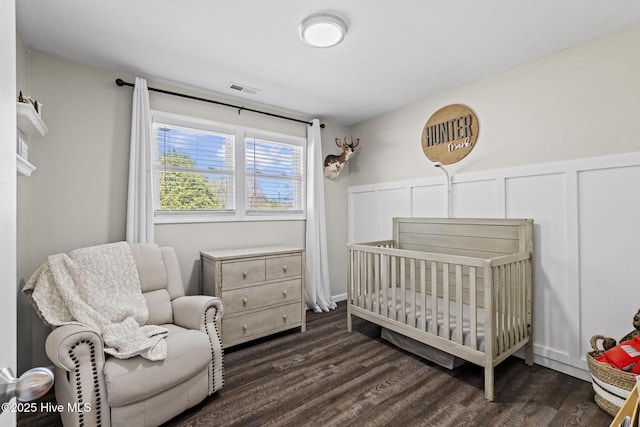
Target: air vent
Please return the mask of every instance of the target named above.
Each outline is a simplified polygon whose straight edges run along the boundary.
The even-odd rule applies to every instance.
[[[237,83],[231,82],[228,87],[232,90],[248,94],[255,95],[261,90],[254,88],[243,85]]]

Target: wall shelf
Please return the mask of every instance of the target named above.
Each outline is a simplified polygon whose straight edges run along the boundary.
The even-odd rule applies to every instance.
[[[30,104],[18,102],[17,105],[17,121],[18,127],[25,135],[30,136],[36,135],[43,136],[47,133],[48,129],[41,117],[36,111],[34,107]]]
[[[30,103],[17,102],[16,110],[17,114],[18,137],[16,158],[17,172],[28,177],[36,169],[34,165],[30,163],[26,157],[28,145],[32,136],[43,136],[47,133],[48,129],[40,115]],[[24,153],[21,151],[24,145]]]
[[[22,174],[28,177],[32,175],[30,174],[36,169],[35,166],[30,163],[18,154],[16,154],[17,162],[17,171]]]

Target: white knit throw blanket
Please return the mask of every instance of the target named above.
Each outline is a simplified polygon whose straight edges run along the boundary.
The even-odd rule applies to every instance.
[[[134,260],[129,246],[125,241],[73,250],[68,254],[59,254],[50,256],[31,277],[22,290],[46,323],[53,326],[68,324],[83,324],[95,330],[102,336],[105,346],[105,352],[122,359],[139,355],[150,360],[163,360],[167,354],[167,347],[164,337],[168,335],[167,329],[156,325],[144,325],[149,315],[145,299],[141,291],[139,278]]]

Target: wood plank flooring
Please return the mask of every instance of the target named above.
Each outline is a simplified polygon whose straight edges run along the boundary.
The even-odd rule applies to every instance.
[[[227,350],[225,355],[226,385],[222,390],[198,405],[166,423],[163,427],[230,426],[373,426],[607,426],[613,419],[593,402],[592,384],[540,366],[527,367],[520,358],[510,358],[495,369],[496,400],[490,403],[484,399],[482,368],[468,363],[451,371],[407,353],[381,340],[379,327],[354,317],[352,334],[346,331],[346,302],[340,302],[337,310],[327,313],[307,313],[307,332],[294,331]],[[60,425],[59,418],[32,418],[19,416],[18,426]]]
[[[484,400],[482,368],[468,363],[452,371],[440,367],[401,350],[380,339],[378,327],[354,317],[352,334],[346,331],[346,303],[342,302],[335,311],[328,313],[308,313],[306,333],[293,332],[229,351],[225,354],[226,384],[222,390],[201,404],[168,422],[164,427],[211,426],[510,426],[607,426],[613,419],[593,402],[592,384],[540,366],[527,367],[522,359],[512,357],[498,367],[495,374],[496,396],[494,403]]]

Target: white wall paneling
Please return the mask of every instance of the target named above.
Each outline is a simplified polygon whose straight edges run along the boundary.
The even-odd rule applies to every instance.
[[[400,187],[398,188],[392,188],[382,189],[378,191],[379,204],[378,211],[380,213],[378,217],[379,229],[379,234],[382,239],[392,239],[392,231],[388,224],[392,221],[392,217],[411,216],[411,189],[406,187]]]
[[[581,159],[454,175],[452,181],[453,217],[468,217],[534,218],[534,350],[536,363],[588,380],[585,356],[590,349],[589,340],[593,335],[602,334],[618,339],[633,329],[631,319],[640,306],[640,300],[634,297],[633,289],[638,286],[637,265],[640,248],[640,188],[640,152]],[[446,216],[446,187],[441,176],[417,180],[354,186],[348,189],[348,242],[360,242],[391,238],[393,216]]]
[[[582,339],[583,351],[587,347],[591,331],[598,329],[600,333],[619,339],[625,333],[633,329],[631,325],[631,316],[640,308],[640,298],[637,298],[636,290],[640,284],[637,274],[640,248],[640,166],[635,166],[580,171],[578,175],[578,192],[581,230],[580,239],[580,270],[581,284],[580,305],[584,310]],[[603,317],[609,321],[602,322]]]

